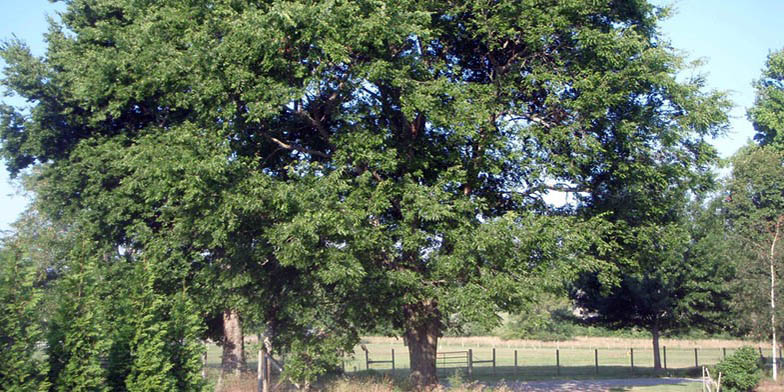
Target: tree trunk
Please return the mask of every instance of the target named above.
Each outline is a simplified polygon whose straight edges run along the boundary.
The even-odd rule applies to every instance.
[[[241,327],[238,312],[228,310],[223,312],[223,331],[221,369],[221,377],[228,375],[236,375],[245,369],[246,365],[244,351],[244,338]]]
[[[772,340],[772,377],[775,382],[777,379],[777,358],[775,314],[775,268],[774,268],[776,244],[780,233],[781,224],[784,219],[784,215],[777,218],[775,225],[775,232],[772,241],[769,254],[770,272],[770,300],[771,310],[770,314],[771,318]]]
[[[658,325],[654,324],[651,330],[653,343],[653,348],[654,370],[658,372],[662,368],[660,355],[659,344],[660,333]]]
[[[408,345],[411,371],[410,380],[416,389],[430,389],[438,384],[436,369],[436,362],[437,342],[441,332],[441,325],[436,305],[432,300],[417,304],[408,306],[405,309],[408,326],[405,335]]]

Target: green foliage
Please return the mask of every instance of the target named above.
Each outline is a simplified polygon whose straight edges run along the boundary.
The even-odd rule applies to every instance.
[[[729,305],[729,290],[726,286],[733,272],[726,262],[724,255],[712,248],[705,250],[707,237],[693,230],[701,226],[695,223],[694,229],[682,224],[673,224],[658,228],[649,226],[634,230],[631,238],[637,263],[624,268],[619,286],[602,285],[596,278],[589,276],[577,283],[572,293],[578,305],[589,312],[595,312],[595,316],[590,321],[612,328],[622,328],[637,327],[649,330],[656,329],[656,333],[694,327],[712,328],[718,321],[719,314]],[[703,214],[714,214],[711,210]]]
[[[754,83],[757,95],[754,105],[748,111],[748,117],[753,123],[756,134],[753,138],[761,145],[772,145],[779,149],[784,148],[784,49],[780,49],[769,54],[766,65],[759,80]]]
[[[754,390],[761,378],[762,374],[760,367],[760,357],[751,346],[746,346],[739,349],[716,365],[716,374],[721,373],[722,380],[721,389],[728,392],[748,392]]]
[[[29,259],[25,260],[17,247],[9,241],[3,241],[0,251],[0,390],[20,392],[46,391],[49,386],[45,377],[47,370],[46,363],[38,353],[43,338],[41,312],[42,297],[43,293],[40,286],[42,280],[40,271],[32,265]]]
[[[569,340],[578,333],[578,326],[570,310],[570,302],[565,298],[553,295],[542,295],[537,302],[537,306],[527,313],[511,315],[498,330],[499,335],[505,339],[531,339],[549,341],[558,341]]]
[[[784,184],[781,180],[784,176],[784,154],[775,146],[759,146],[749,145],[739,151],[732,159],[733,167],[732,175],[727,179],[723,207],[726,219],[726,229],[730,239],[735,244],[731,252],[738,272],[734,287],[735,329],[762,338],[770,338],[772,331],[770,316],[771,306],[770,300],[771,266],[777,279],[781,279],[782,263],[781,236],[784,229]],[[776,328],[780,329],[783,321],[780,306],[776,306],[775,310],[778,320]],[[776,295],[784,294],[781,290],[781,285],[777,284]]]
[[[205,384],[200,375],[202,366],[201,355],[204,348],[198,338],[201,334],[201,320],[193,305],[184,293],[169,296],[155,295],[147,286],[143,297],[136,299],[139,312],[134,336],[131,342],[132,362],[130,373],[126,379],[127,390],[131,392],[156,391],[204,391]]]
[[[57,392],[76,391],[107,391],[105,370],[101,364],[101,359],[105,353],[107,342],[104,320],[105,308],[98,295],[96,283],[100,276],[95,267],[95,261],[86,257],[81,259],[78,252],[74,252],[72,262],[68,265],[72,270],[61,279],[55,292],[58,297],[57,307],[48,327],[47,342],[47,352],[50,367],[49,380]]]
[[[456,369],[453,373],[448,376],[446,381],[447,381],[449,388],[455,389],[464,388],[467,386],[467,379],[464,373],[463,369]]]
[[[668,189],[707,186],[706,170],[716,153],[703,139],[724,130],[728,103],[723,94],[703,91],[703,79],[675,80],[682,61],[657,36],[656,24],[663,11],[644,1],[627,2],[579,0],[549,4],[514,0],[491,2],[348,1],[220,2],[73,0],[48,35],[49,51],[36,59],[22,43],[10,40],[0,51],[7,64],[3,85],[36,104],[27,116],[22,109],[3,106],[0,112],[0,153],[13,173],[38,164],[37,191],[45,208],[74,225],[95,245],[85,256],[96,257],[99,271],[116,258],[103,259],[106,249],[126,249],[130,264],[152,259],[161,268],[152,286],[136,297],[147,306],[134,330],[134,347],[151,357],[150,368],[134,367],[134,374],[156,374],[155,387],[169,388],[167,356],[157,357],[169,335],[165,317],[171,287],[182,288],[199,301],[201,315],[240,308],[251,325],[270,328],[277,350],[295,349],[302,359],[290,362],[305,381],[313,379],[304,369],[325,370],[333,359],[328,352],[356,341],[358,331],[379,323],[407,334],[426,326],[437,335],[452,323],[494,328],[500,311],[519,312],[532,305],[539,294],[589,270],[603,282],[612,281],[618,268],[610,254],[612,239],[607,215],[628,193],[638,206],[623,218],[647,220],[669,214]],[[576,205],[556,209],[544,201],[552,188],[576,194]],[[630,232],[650,249],[662,244],[646,240],[672,228],[666,224]],[[90,294],[74,299],[75,320],[90,321]],[[67,327],[63,341],[87,342],[98,351],[99,337],[77,336]],[[142,387],[140,375],[130,385]]]

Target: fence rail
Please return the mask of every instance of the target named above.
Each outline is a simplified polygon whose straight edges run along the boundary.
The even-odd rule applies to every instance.
[[[461,350],[456,350],[447,347],[436,353],[436,366],[440,372],[458,369],[464,369],[469,376],[514,375],[533,377],[571,377],[631,374],[638,375],[653,372],[653,350],[637,348],[622,349],[614,348],[513,348],[479,347]],[[660,352],[662,369],[669,370],[699,369],[703,366],[716,364],[737,349],[731,348],[669,348],[662,345]],[[363,347],[364,361],[358,363],[360,356],[345,359],[344,370],[348,372],[366,369],[372,369],[376,371],[407,372],[409,367],[407,349],[399,346],[397,351],[389,345],[378,345],[384,347]],[[391,355],[388,359],[380,359]]]

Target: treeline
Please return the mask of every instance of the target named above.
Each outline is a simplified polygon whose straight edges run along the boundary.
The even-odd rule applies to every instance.
[[[206,339],[222,345],[223,376],[244,368],[243,335],[260,333],[265,350],[286,354],[284,375],[306,388],[353,350],[362,331],[381,330],[407,338],[413,386],[436,385],[435,356],[439,336],[465,325],[496,327],[502,313],[532,315],[552,292],[569,295],[586,323],[650,330],[656,347],[659,336],[684,327],[767,335],[766,322],[778,323],[763,306],[778,273],[781,183],[782,52],[773,53],[758,86],[758,102],[751,112],[760,144],[744,148],[733,161],[733,173],[723,184],[713,173],[720,159],[708,140],[727,131],[730,102],[724,93],[706,90],[701,76],[683,78],[684,62],[658,34],[657,23],[669,11],[644,2],[578,0],[544,3],[520,1],[279,1],[71,0],[47,33],[48,52],[35,58],[23,42],[7,40],[0,49],[5,63],[3,86],[29,102],[30,107],[0,106],[0,152],[12,176],[21,177],[33,197],[32,206],[2,245],[0,386],[5,390],[106,391],[185,391],[205,389],[200,360]],[[553,194],[564,195],[568,204],[551,204]]]

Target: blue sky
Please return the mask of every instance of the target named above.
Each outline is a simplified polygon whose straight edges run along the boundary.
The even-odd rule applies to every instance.
[[[753,129],[745,117],[745,111],[754,102],[754,91],[750,83],[759,76],[769,51],[784,48],[784,0],[683,0],[675,2],[668,0],[653,0],[658,5],[672,4],[677,12],[661,25],[661,31],[674,47],[684,51],[689,59],[703,59],[707,62],[700,69],[706,76],[709,88],[729,91],[735,104],[730,134],[714,142],[724,158],[728,157],[754,135]],[[6,40],[14,35],[27,43],[35,54],[40,55],[44,53],[43,33],[47,30],[46,15],[55,15],[56,11],[63,8],[61,3],[52,4],[47,0],[0,0],[0,39]],[[8,175],[3,166],[0,170],[0,230],[7,230],[26,205],[26,197],[17,194],[17,187],[9,182]],[[18,105],[24,102],[10,98],[3,100]]]

